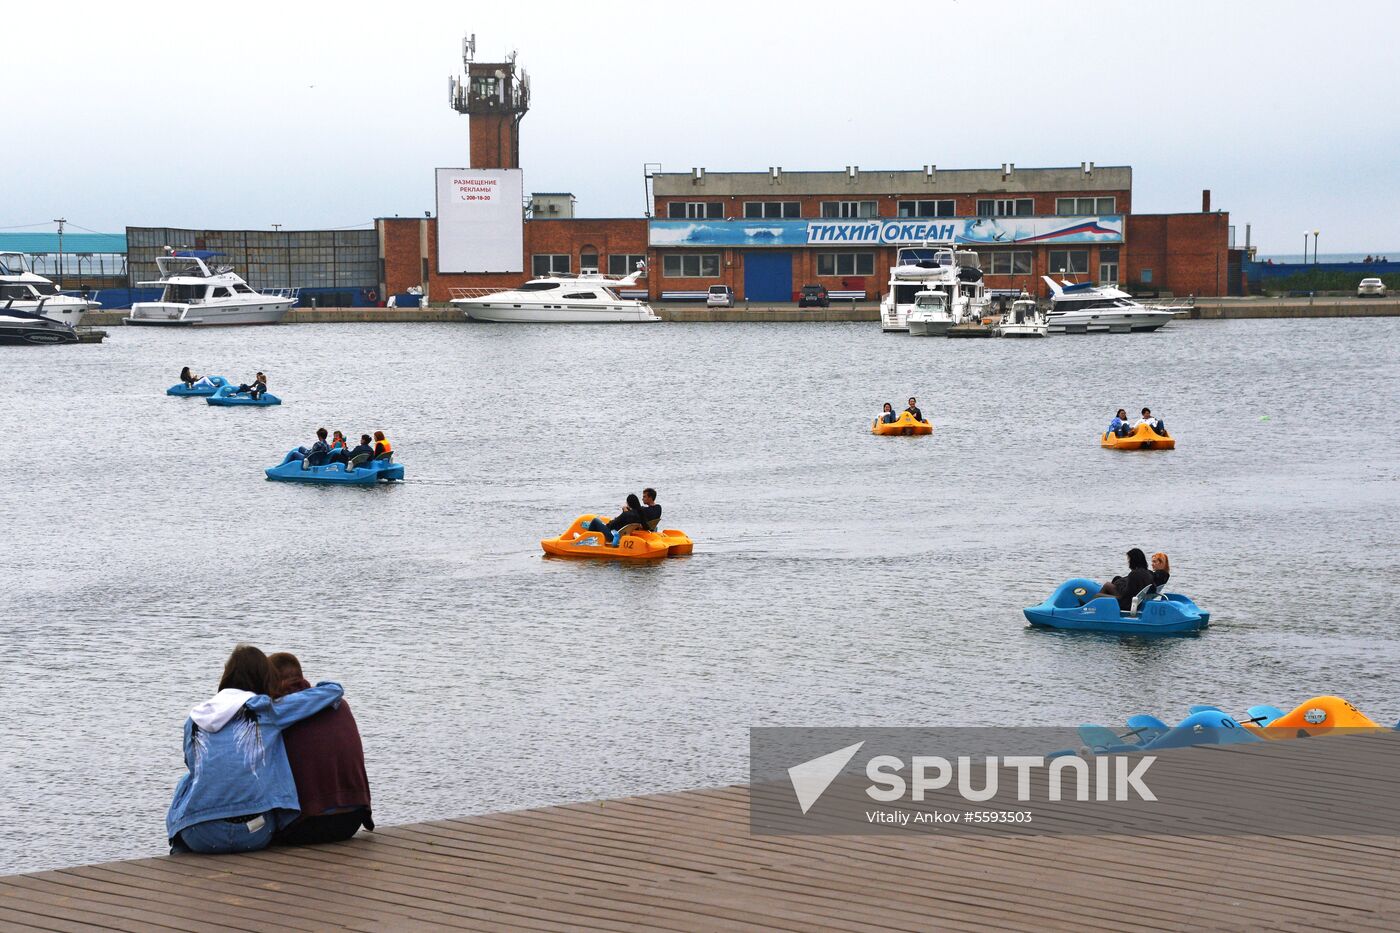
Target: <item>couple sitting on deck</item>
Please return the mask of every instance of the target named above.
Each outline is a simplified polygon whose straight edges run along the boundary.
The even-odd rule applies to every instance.
[[[602,533],[610,546],[617,546],[622,535],[632,530],[629,526],[638,526],[643,530],[657,531],[662,510],[656,502],[657,494],[655,489],[648,487],[643,490],[641,502],[632,492],[627,495],[622,513],[607,523],[597,517],[593,517],[583,526],[585,531],[597,531]]]
[[[359,731],[338,683],[324,682],[310,687],[295,656],[280,652],[269,657],[252,645],[238,645],[227,660],[216,696],[192,708],[184,727],[184,756],[188,771],[178,782],[167,816],[167,835],[172,851],[213,854],[259,850],[271,844],[297,845],[350,839],[361,826],[373,831],[368,783]]]
[[[1126,575],[1118,576],[1104,586],[1093,598],[1107,595],[1117,599],[1121,612],[1132,612],[1134,599],[1150,586],[1159,589],[1167,583],[1170,575],[1168,558],[1165,553],[1157,552],[1152,555],[1150,570],[1145,552],[1138,548],[1132,548],[1127,553],[1129,570]]]
[[[1144,407],[1141,411],[1141,418],[1130,424],[1125,410],[1119,409],[1109,425],[1107,432],[1122,437],[1130,436],[1140,425],[1146,425],[1159,435],[1168,436],[1163,420],[1153,417],[1150,408]]]
[[[303,458],[303,468],[343,462],[346,472],[351,472],[357,467],[371,460],[392,459],[393,448],[382,431],[375,431],[372,438],[367,434],[361,434],[360,444],[352,449],[341,431],[335,431],[329,442],[327,429],[323,427],[316,431],[317,439],[310,448],[298,447],[296,452]]]
[[[886,402],[878,419],[887,425],[896,422],[900,416],[893,411],[892,403]],[[917,422],[926,423],[921,411],[917,406],[915,397],[910,397],[904,413],[909,413]]]

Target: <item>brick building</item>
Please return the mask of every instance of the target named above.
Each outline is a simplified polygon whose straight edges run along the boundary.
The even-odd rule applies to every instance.
[[[1048,294],[1041,275],[1115,283],[1130,290],[1215,296],[1227,292],[1228,214],[1208,211],[1182,214],[1133,214],[1131,168],[1086,165],[1074,168],[888,171],[711,173],[701,170],[653,175],[653,215],[649,218],[526,218],[524,222],[524,275],[442,275],[436,271],[436,220],[379,220],[386,295],[418,284],[436,301],[446,300],[452,287],[493,287],[517,284],[527,276],[594,268],[611,275],[627,275],[643,257],[649,270],[644,284],[652,301],[694,294],[713,284],[729,284],[742,300],[783,301],[807,283],[873,300],[883,293],[898,245],[951,236],[980,254],[989,289],[1023,289],[1041,296]]]
[[[1228,215],[1209,211],[1208,193],[1198,214],[1133,214],[1132,168],[1084,163],[1077,167],[1019,169],[1009,163],[996,169],[864,171],[853,165],[839,172],[706,172],[649,174],[651,210],[646,218],[574,219],[571,194],[534,195],[524,207],[522,274],[442,274],[437,270],[437,220],[378,220],[385,294],[420,285],[434,301],[445,300],[453,287],[495,287],[519,284],[525,277],[593,269],[621,277],[644,258],[647,265],[646,290],[652,300],[694,296],[715,284],[728,284],[742,300],[787,301],[806,283],[872,301],[884,293],[898,246],[949,238],[979,253],[988,288],[1048,294],[1041,275],[1111,283],[1133,290],[1204,295],[1225,294],[1228,286]],[[470,118],[471,169],[519,169],[519,125],[529,106],[529,80],[514,62],[475,63],[473,37],[465,48],[466,81],[454,85],[453,107]]]

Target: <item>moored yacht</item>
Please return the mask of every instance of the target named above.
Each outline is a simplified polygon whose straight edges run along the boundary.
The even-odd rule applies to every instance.
[[[10,310],[41,314],[45,317],[71,326],[78,324],[84,312],[99,307],[100,303],[85,298],[62,294],[51,280],[34,272],[26,254],[17,252],[0,253],[0,306],[7,306]]]
[[[916,293],[913,307],[907,312],[906,319],[907,328],[911,336],[946,336],[953,322],[947,303],[947,297],[943,292],[921,291]]]
[[[156,260],[162,278],[156,282],[140,282],[142,286],[162,285],[163,293],[159,301],[134,303],[124,323],[135,325],[199,326],[279,323],[296,301],[297,289],[280,289],[260,292],[252,288],[228,266],[216,266],[212,270],[206,261],[222,254],[200,250],[175,251]]]
[[[18,300],[10,299],[0,303],[0,345],[12,346],[76,343],[80,340],[74,327],[35,311],[20,309]]]
[[[518,286],[502,290],[453,288],[451,304],[462,309],[469,320],[498,323],[563,323],[652,322],[661,320],[644,300],[622,298],[617,290],[635,285],[642,269],[628,276],[617,279],[605,277],[594,271],[584,271],[578,275],[556,274],[532,279]]]
[[[1006,309],[996,327],[997,334],[1002,337],[1047,337],[1049,326],[1047,316],[1039,307],[1035,300],[1028,298],[1021,298],[1013,301],[1010,307]]]
[[[1147,307],[1122,290],[1106,285],[1096,286],[1089,282],[1081,283],[1057,282],[1047,275],[1042,277],[1052,290],[1052,306],[1048,316],[1050,333],[1083,333],[1098,332],[1121,333],[1154,331],[1164,326],[1176,316],[1174,310]]]
[[[951,242],[899,248],[895,264],[891,269],[888,291],[881,302],[881,327],[886,332],[910,331],[908,317],[920,293],[927,292],[943,293],[952,325],[980,322],[988,304],[983,283],[983,275],[977,254],[969,250],[957,250]]]

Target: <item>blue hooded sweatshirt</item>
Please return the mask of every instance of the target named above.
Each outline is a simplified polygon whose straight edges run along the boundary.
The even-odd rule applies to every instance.
[[[281,735],[284,728],[339,702],[344,690],[338,683],[324,682],[274,701],[269,696],[228,688],[192,709],[184,727],[184,756],[188,771],[178,782],[167,817],[167,836],[172,843],[181,830],[198,823],[272,811],[278,829],[288,824],[299,814],[300,805]]]

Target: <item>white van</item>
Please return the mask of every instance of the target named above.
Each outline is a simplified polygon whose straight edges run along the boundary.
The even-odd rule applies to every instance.
[[[733,307],[735,303],[735,294],[732,288],[726,285],[713,285],[709,287],[706,302],[707,307]]]

